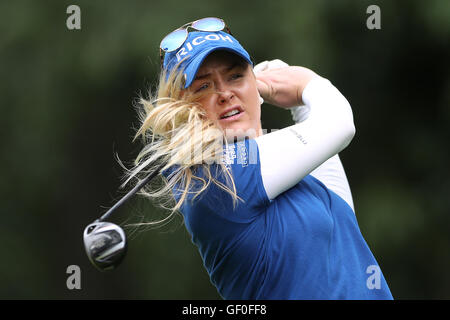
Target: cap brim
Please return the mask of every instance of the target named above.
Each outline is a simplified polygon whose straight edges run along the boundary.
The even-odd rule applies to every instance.
[[[220,50],[231,52],[241,57],[250,64],[252,65],[253,63],[250,56],[246,55],[239,51],[229,47],[230,46],[218,46],[216,47],[211,47],[202,52],[195,57],[184,70],[185,77],[186,79],[185,88],[188,88],[192,83],[200,67],[207,56],[211,53],[215,51]]]

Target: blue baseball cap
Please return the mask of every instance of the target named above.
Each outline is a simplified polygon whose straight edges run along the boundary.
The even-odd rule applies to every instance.
[[[219,50],[229,51],[236,54],[241,57],[253,66],[253,63],[249,54],[233,36],[228,33],[221,31],[214,32],[204,31],[195,31],[193,32],[189,32],[186,40],[180,48],[171,52],[166,52],[163,64],[163,69],[167,70],[167,75],[176,68],[183,71],[185,79],[185,88],[188,88],[192,83],[202,63],[207,56],[214,51]]]

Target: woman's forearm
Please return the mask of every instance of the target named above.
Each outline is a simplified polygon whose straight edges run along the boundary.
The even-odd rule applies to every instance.
[[[351,190],[345,171],[344,167],[338,154],[336,154],[314,169],[310,174],[323,183],[326,187],[334,192],[347,202],[347,203],[353,210],[355,212],[354,204]],[[310,109],[309,105],[304,105],[291,108],[290,109],[294,123],[299,123],[307,119],[309,115]]]
[[[307,119],[300,123],[256,138],[260,155],[262,180],[268,197],[272,199],[295,185],[304,177],[324,162],[344,149],[351,141],[355,133],[352,111],[350,105],[343,95],[326,79],[319,77],[310,81],[303,90],[302,97],[303,102],[310,108],[310,113]]]

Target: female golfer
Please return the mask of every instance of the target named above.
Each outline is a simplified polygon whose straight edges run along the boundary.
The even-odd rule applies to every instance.
[[[128,179],[152,169],[157,158],[168,162],[163,171],[165,185],[156,191],[146,190],[147,196],[176,200],[168,208],[183,215],[186,227],[199,251],[211,280],[224,299],[392,299],[391,293],[378,264],[361,234],[355,217],[351,193],[338,153],[349,144],[355,133],[351,107],[345,98],[329,81],[304,67],[290,66],[279,60],[266,61],[254,67],[251,58],[220,18],[205,18],[187,24],[167,35],[161,42],[162,69],[157,93],[142,101],[141,126],[136,135],[143,138],[145,145]],[[265,134],[261,124],[261,105],[263,101],[291,111],[296,124]]]

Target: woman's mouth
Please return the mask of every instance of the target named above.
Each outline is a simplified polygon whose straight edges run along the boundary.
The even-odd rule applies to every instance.
[[[240,106],[236,106],[227,110],[223,113],[221,115],[219,119],[221,121],[226,121],[226,122],[230,121],[234,121],[241,117],[244,112],[244,111]]]

